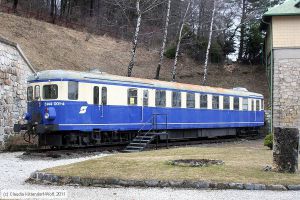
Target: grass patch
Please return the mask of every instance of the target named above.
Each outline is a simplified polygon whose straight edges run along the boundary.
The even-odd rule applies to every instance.
[[[139,180],[155,179],[160,180],[204,180],[220,182],[260,183],[265,184],[300,184],[300,173],[290,174],[270,172],[266,172],[261,169],[266,165],[272,163],[272,152],[263,146],[263,142],[259,141],[261,145],[254,145],[249,143],[236,145],[234,144],[205,146],[182,148],[177,148],[161,150],[127,154],[118,154],[93,160],[86,161],[68,165],[47,169],[44,171],[62,176],[78,176],[88,178],[113,178]],[[206,167],[189,167],[173,166],[169,164],[169,160],[176,160],[179,159],[210,159],[223,160],[226,164]]]

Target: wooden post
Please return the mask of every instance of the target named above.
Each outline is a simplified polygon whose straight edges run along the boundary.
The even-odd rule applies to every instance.
[[[298,159],[299,137],[299,130],[296,128],[280,128],[278,127],[274,129],[273,154],[273,161],[274,167],[276,171],[281,172],[296,173],[298,169]]]

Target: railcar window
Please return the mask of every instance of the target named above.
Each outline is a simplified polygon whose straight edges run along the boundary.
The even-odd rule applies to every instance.
[[[172,107],[181,107],[181,92],[172,92]]]
[[[224,96],[223,99],[224,100],[223,105],[223,109],[229,110],[230,108],[230,97],[228,96]]]
[[[239,97],[234,97],[234,110],[239,110]]]
[[[46,99],[57,99],[58,97],[58,86],[55,84],[51,84],[53,85],[44,85],[43,88],[43,98]]]
[[[213,96],[212,99],[212,109],[219,109],[219,96]]]
[[[107,87],[102,87],[101,94],[101,99],[102,105],[107,105]]]
[[[251,111],[254,111],[255,107],[254,108],[255,101],[256,100],[252,99],[251,104]]]
[[[137,105],[137,91],[139,91],[135,88],[131,88],[129,89],[128,90],[128,105]]]
[[[69,82],[68,83],[68,99],[71,100],[77,100],[78,98],[78,82],[71,81]]]
[[[260,111],[260,101],[258,100],[256,100],[256,111]]]
[[[27,89],[27,101],[32,101],[33,99],[33,87],[31,86],[30,85]]]
[[[208,102],[207,99],[207,95],[200,95],[200,108],[203,109],[207,109],[208,105],[207,107]]]
[[[186,107],[189,108],[195,108],[195,94],[193,93],[187,93]]]
[[[40,97],[40,86],[38,85],[35,86],[34,97],[35,99],[39,99]]]
[[[261,100],[261,110],[264,110],[264,100]]]
[[[98,86],[94,86],[93,91],[93,103],[97,105],[99,105],[99,87]]]
[[[143,90],[143,106],[148,106],[149,98],[149,91],[147,90]]]
[[[155,105],[159,107],[165,107],[166,105],[166,91],[162,90],[156,90]]]
[[[243,110],[248,110],[248,98],[243,98],[243,102],[242,100],[243,104],[242,106]]]

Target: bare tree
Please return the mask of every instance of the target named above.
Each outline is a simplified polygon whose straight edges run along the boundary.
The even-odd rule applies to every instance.
[[[138,37],[140,29],[142,17],[142,14],[146,13],[150,11],[155,7],[163,3],[163,1],[157,0],[153,0],[147,1],[145,2],[150,4],[144,8],[142,12],[140,6],[140,0],[136,0],[136,7],[137,21],[136,25],[135,32],[133,39],[131,53],[131,59],[128,66],[128,77],[131,77],[132,73],[132,70],[134,66],[136,57],[136,52],[138,40]]]
[[[54,24],[56,19],[56,8],[57,10],[56,5],[56,0],[51,0],[51,5],[50,14],[53,25]]]
[[[18,1],[18,0],[14,0],[13,3],[13,8],[12,8],[15,13],[17,11]]]
[[[128,69],[128,77],[131,77],[132,73],[132,70],[135,63],[136,53],[136,51],[138,39],[139,29],[140,31],[141,20],[142,16],[141,15],[140,4],[140,0],[137,0],[136,2],[136,6],[137,20],[135,32],[132,44],[131,57],[130,64],[129,62]]]
[[[245,27],[246,29],[245,23],[244,25],[246,18],[246,0],[242,0],[242,14],[240,24],[241,24],[240,27],[240,41],[238,57],[239,60],[242,60],[243,56],[244,48]]]
[[[212,32],[214,21],[216,7],[215,4],[215,0],[213,0],[213,10],[211,19],[210,30],[209,35],[207,48],[206,53],[206,55],[204,67],[204,71],[203,82],[202,84],[204,85],[206,84],[207,74],[207,67],[208,63],[209,55],[211,44],[212,36]]]
[[[172,81],[175,81],[176,77],[177,64],[179,51],[180,50],[180,46],[182,38],[182,34],[183,28],[185,24],[186,19],[189,8],[190,8],[191,0],[190,0],[187,5],[185,13],[182,19],[182,22],[180,28],[178,40],[176,48],[176,50],[174,62],[172,73]]]
[[[171,4],[171,0],[168,0],[167,12],[165,24],[164,31],[163,40],[161,49],[160,53],[160,57],[159,62],[157,67],[155,79],[159,79],[161,66],[162,64],[163,59],[166,43],[168,32],[169,19],[170,13]]]

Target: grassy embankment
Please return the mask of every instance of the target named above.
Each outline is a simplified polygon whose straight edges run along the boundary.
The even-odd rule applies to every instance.
[[[239,144],[234,144],[212,145],[196,147],[180,148],[167,149],[161,150],[127,154],[118,154],[98,159],[47,169],[45,171],[63,176],[78,176],[86,178],[109,178],[149,180],[201,180],[221,182],[259,183],[266,184],[300,184],[300,173],[294,174],[289,174],[270,172],[266,172],[262,170],[265,165],[272,164],[272,152],[266,148],[262,146],[261,142],[257,143],[249,142]],[[225,161],[224,165],[205,167],[183,167],[169,165],[168,161],[176,159],[202,159],[200,158],[215,159],[219,159]]]

